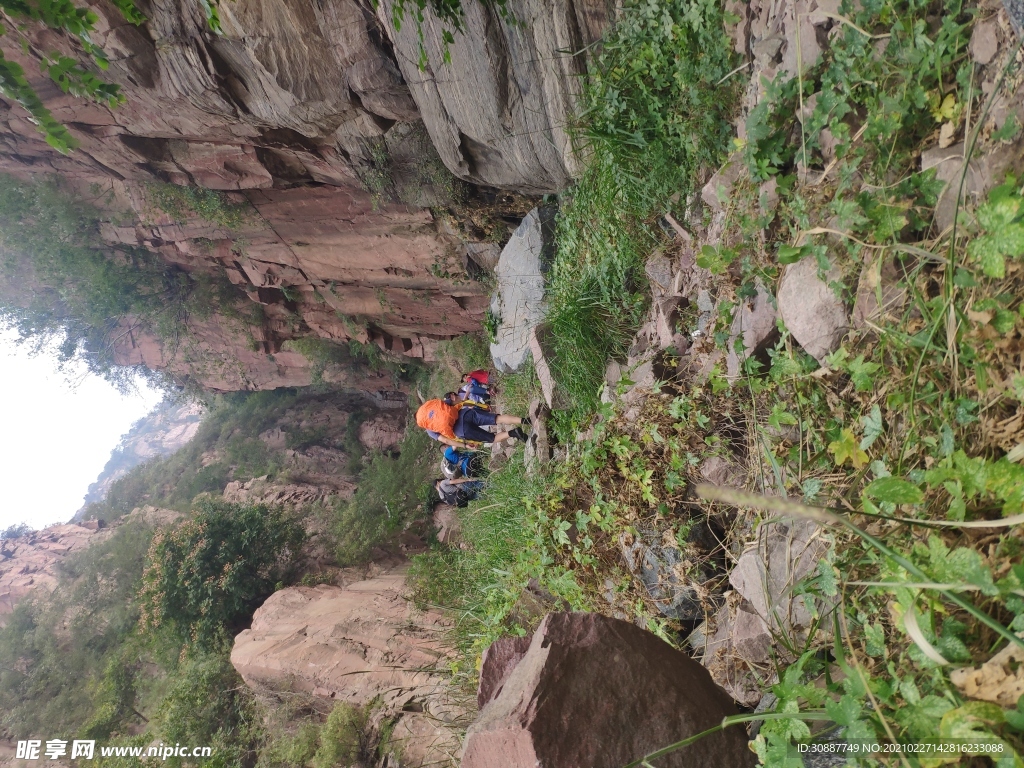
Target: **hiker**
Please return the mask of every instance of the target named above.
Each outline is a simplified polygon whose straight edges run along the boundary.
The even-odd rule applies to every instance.
[[[483,385],[474,379],[471,379],[463,384],[456,393],[450,393],[455,401],[468,401],[480,404],[489,405],[491,397],[491,390],[485,385]]]
[[[477,497],[484,485],[483,481],[469,478],[447,479],[441,479],[435,480],[435,488],[443,501],[451,506],[460,507],[466,507],[469,502]]]
[[[469,478],[480,477],[483,473],[483,467],[480,454],[464,452],[449,446],[445,449],[442,460],[442,472],[448,480],[461,476]]]
[[[416,418],[417,425],[426,430],[430,437],[448,446],[464,450],[470,450],[476,446],[471,444],[500,442],[510,439],[516,439],[524,441],[528,438],[520,425],[530,425],[529,419],[495,413],[465,402],[450,404],[439,398],[425,402],[417,411]],[[482,427],[495,425],[516,427],[511,430],[494,433],[486,431]]]

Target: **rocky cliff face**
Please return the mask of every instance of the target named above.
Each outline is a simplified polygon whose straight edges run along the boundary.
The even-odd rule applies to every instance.
[[[0,625],[4,624],[4,617],[13,611],[19,601],[37,590],[48,595],[57,587],[59,566],[67,557],[109,537],[115,527],[106,528],[94,520],[78,524],[74,523],[50,526],[38,531],[32,531],[16,538],[0,540]],[[174,522],[182,515],[176,511],[145,507],[136,510],[119,522],[142,521],[148,525],[161,526]]]
[[[403,566],[397,566],[352,581],[344,586],[292,587],[274,593],[254,615],[252,627],[236,637],[230,660],[249,686],[287,692],[303,692],[356,706],[373,705],[376,717],[394,721],[393,739],[403,747],[403,766],[450,765],[460,752],[457,722],[466,715],[465,705],[453,700],[438,667],[444,656],[441,638],[445,623],[439,613],[417,613],[408,597]]]
[[[135,423],[123,437],[95,482],[90,485],[82,507],[74,517],[79,518],[89,505],[103,500],[112,484],[135,466],[157,457],[169,455],[185,445],[197,433],[204,409],[196,403],[176,404],[166,401],[152,412]]]
[[[210,33],[199,2],[140,1],[147,23],[133,27],[105,0],[84,3],[99,16],[95,41],[111,59],[107,78],[121,85],[128,102],[115,110],[66,95],[40,73],[39,61],[53,51],[78,56],[67,36],[30,23],[0,38],[3,55],[21,64],[54,116],[69,126],[82,147],[65,157],[47,147],[20,108],[0,101],[0,169],[21,176],[55,172],[78,190],[99,190],[112,221],[101,232],[108,242],[144,246],[189,271],[222,271],[263,309],[255,328],[235,328],[222,311],[196,326],[192,350],[171,349],[151,338],[127,332],[118,352],[120,362],[191,373],[210,390],[254,389],[310,383],[312,362],[280,348],[286,340],[307,336],[374,343],[393,353],[429,359],[438,340],[479,328],[486,302],[483,286],[468,280],[459,262],[495,247],[474,241],[487,233],[476,227],[439,226],[430,210],[452,206],[461,195],[521,215],[528,209],[498,195],[457,184],[451,173],[470,183],[527,193],[554,192],[568,184],[576,168],[566,133],[584,60],[572,54],[595,40],[608,21],[609,5],[603,0],[517,0],[509,4],[514,23],[477,1],[466,2],[467,30],[451,47],[451,64],[444,64],[438,23],[428,14],[423,26],[427,68],[419,70],[419,42],[413,21],[394,29],[390,4],[355,0],[238,0],[221,6],[223,35]],[[231,191],[253,210],[244,225],[229,229],[193,214],[170,216],[153,203],[153,181]]]
[[[95,525],[88,527],[75,524],[53,526],[15,538],[0,541],[0,618],[14,610],[18,601],[39,588],[49,593],[57,586],[57,565],[71,553],[85,548],[96,535],[105,536]]]

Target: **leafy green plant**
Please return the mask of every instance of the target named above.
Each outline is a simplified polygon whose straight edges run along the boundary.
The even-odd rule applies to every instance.
[[[165,183],[150,183],[147,188],[153,204],[177,221],[185,221],[193,214],[207,221],[233,231],[240,229],[250,222],[256,212],[248,203],[237,203],[229,201],[225,193],[196,186],[187,186]]]
[[[143,607],[142,626],[150,630],[168,627],[186,642],[203,649],[213,649],[230,640],[226,634],[253,611],[274,589],[276,584],[291,578],[304,534],[300,524],[279,509],[249,504],[235,505],[209,498],[201,498],[195,503],[193,516],[172,530],[158,532],[151,545],[140,598]]]
[[[41,22],[51,28],[65,31],[76,37],[84,52],[100,70],[106,70],[109,64],[106,54],[90,37],[99,18],[93,11],[75,6],[68,0],[55,0],[48,2],[23,2],[19,0],[2,0],[0,10],[7,16],[20,22],[33,21]],[[7,59],[0,52],[0,92],[23,107],[29,114],[48,144],[62,153],[66,153],[77,147],[77,142],[65,126],[55,119],[29,83],[21,66]],[[124,102],[118,85],[104,82],[73,59],[54,53],[44,58],[42,68],[63,92],[115,106]],[[145,19],[131,0],[116,0],[114,4],[129,23],[140,25]],[[0,23],[0,35],[8,30]]]
[[[489,340],[492,344],[496,343],[498,330],[501,323],[501,319],[499,315],[495,314],[489,306],[485,311],[484,322],[484,329]]]

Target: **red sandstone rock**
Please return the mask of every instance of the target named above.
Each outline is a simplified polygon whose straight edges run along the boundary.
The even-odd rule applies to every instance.
[[[38,588],[51,593],[57,584],[57,566],[71,553],[86,548],[98,531],[74,524],[52,526],[14,539],[0,541],[0,615],[10,613],[20,599]]]
[[[283,691],[301,691],[362,706],[376,699],[384,716],[397,718],[394,732],[402,734],[403,765],[445,765],[461,751],[454,723],[465,711],[450,697],[438,664],[444,655],[442,643],[443,619],[438,613],[418,613],[409,599],[403,567],[385,574],[348,584],[345,588],[322,585],[314,588],[294,587],[275,592],[255,613],[252,627],[238,635],[231,653],[232,663],[249,686],[264,686]]]
[[[664,746],[719,724],[723,717],[737,712],[728,696],[713,683],[706,669],[652,634],[629,623],[595,614],[559,613],[547,615],[536,632],[528,650],[467,733],[461,768],[618,768]],[[756,764],[742,727],[734,727],[707,737],[658,761],[664,768],[740,768]]]
[[[386,451],[395,449],[401,442],[405,434],[405,421],[404,414],[399,413],[397,418],[393,415],[382,415],[359,425],[358,438],[361,444],[368,449],[376,451]]]
[[[509,676],[528,651],[532,640],[532,635],[527,636],[499,638],[486,649],[482,657],[480,675],[477,694],[477,705],[482,709],[500,693]]]
[[[92,523],[55,525],[14,538],[0,541],[0,627],[4,616],[12,611],[21,599],[37,590],[50,594],[58,585],[58,567],[67,557],[109,537],[117,527],[101,527],[93,520]],[[180,517],[180,513],[144,506],[135,510],[120,522],[137,521],[154,526],[166,525]]]

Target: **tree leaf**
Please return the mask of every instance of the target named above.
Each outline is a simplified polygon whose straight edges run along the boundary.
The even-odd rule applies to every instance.
[[[861,419],[864,435],[859,447],[866,451],[883,432],[882,416],[878,404],[872,406],[871,411]]]

